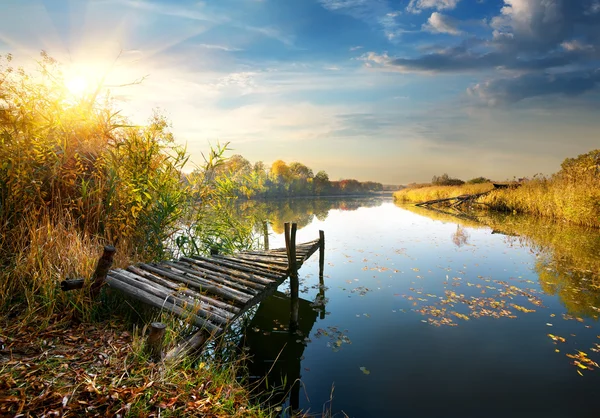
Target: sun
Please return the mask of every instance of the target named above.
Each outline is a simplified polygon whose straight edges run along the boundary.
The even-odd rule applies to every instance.
[[[80,97],[84,95],[90,86],[89,80],[85,77],[81,75],[76,75],[65,79],[64,83],[67,90],[74,96]]]

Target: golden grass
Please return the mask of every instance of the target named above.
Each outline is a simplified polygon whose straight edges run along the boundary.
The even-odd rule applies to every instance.
[[[464,194],[473,194],[485,192],[493,189],[493,185],[490,183],[485,183],[481,184],[467,184],[460,186],[434,186],[414,188],[409,188],[398,191],[393,194],[394,201],[401,203],[418,203],[438,199],[448,198],[458,196]]]
[[[487,204],[490,209],[504,211],[529,214],[596,228],[600,227],[600,180],[590,178],[573,181],[556,176],[550,179],[535,179],[525,183],[520,188],[495,190],[491,193],[481,198],[480,202]]]

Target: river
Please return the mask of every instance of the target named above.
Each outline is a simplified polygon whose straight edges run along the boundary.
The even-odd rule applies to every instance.
[[[257,204],[250,209],[269,219],[269,247],[284,247],[283,221],[298,222],[297,242],[313,241],[323,229],[326,240],[324,290],[319,284],[317,253],[300,270],[301,288],[300,333],[290,335],[286,328],[289,315],[288,282],[283,283],[279,292],[263,302],[245,326],[244,351],[253,358],[247,363],[251,383],[260,381],[276,402],[282,395],[281,416],[289,416],[292,406],[316,414],[356,417],[598,417],[597,397],[600,389],[600,325],[600,231],[511,216],[486,216],[457,218],[446,214],[397,206],[389,198],[336,200],[301,199]]]

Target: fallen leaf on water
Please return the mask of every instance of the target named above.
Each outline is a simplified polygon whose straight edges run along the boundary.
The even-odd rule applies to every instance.
[[[370,372],[366,367],[362,366],[361,365],[360,369],[365,375],[369,375],[370,373]]]

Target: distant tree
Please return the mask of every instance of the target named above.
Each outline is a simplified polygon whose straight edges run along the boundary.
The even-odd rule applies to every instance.
[[[371,191],[375,192],[384,190],[384,188],[383,184],[375,182],[370,181],[362,182],[362,186],[365,191]]]
[[[466,182],[469,184],[477,184],[488,183],[492,181],[484,177],[480,176],[469,180]]]
[[[289,166],[289,170],[292,175],[297,178],[305,179],[312,178],[313,176],[313,171],[305,165],[301,163],[297,162],[292,162]]]
[[[461,180],[457,178],[453,178],[451,177],[446,173],[445,173],[440,176],[433,176],[432,180],[432,184],[438,186],[455,186],[464,184],[464,181]]]
[[[315,175],[313,181],[314,193],[320,195],[325,193],[329,190],[331,186],[328,174],[322,170]]]

